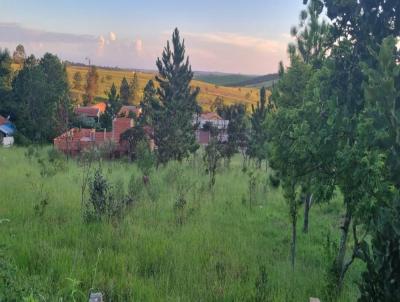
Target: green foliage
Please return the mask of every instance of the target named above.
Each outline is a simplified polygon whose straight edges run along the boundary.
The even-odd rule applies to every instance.
[[[3,93],[11,90],[11,86],[12,76],[13,74],[11,64],[12,64],[12,60],[9,53],[7,49],[5,50],[0,49],[0,93]],[[0,103],[1,106],[3,104],[1,103]]]
[[[163,52],[162,57],[157,60],[158,74],[156,79],[160,87],[157,90],[158,102],[153,102],[152,110],[154,134],[155,143],[157,146],[157,154],[159,163],[165,163],[171,160],[176,160],[181,161],[197,150],[198,146],[196,142],[193,121],[193,116],[201,110],[196,99],[200,88],[192,89],[190,85],[193,75],[188,58],[185,59],[185,46],[183,41],[181,41],[178,29],[175,29],[172,38],[172,43],[173,49],[171,49],[169,41]]]
[[[136,156],[137,164],[143,175],[145,184],[149,181],[144,178],[148,178],[151,172],[151,171],[155,165],[156,159],[154,153],[149,147],[149,142],[145,139],[143,139],[138,142],[136,153]]]
[[[112,126],[113,120],[117,115],[122,105],[120,101],[120,97],[118,93],[117,94],[117,89],[114,83],[113,83],[110,89],[107,93],[108,98],[107,100],[107,104],[105,112],[101,115],[100,119],[100,123],[102,128],[108,130],[106,131],[110,131],[112,130]]]
[[[267,136],[264,125],[267,115],[267,113],[270,109],[268,105],[266,106],[267,99],[266,96],[266,89],[261,87],[260,94],[260,100],[257,104],[257,108],[252,105],[252,114],[250,118],[251,128],[249,138],[248,148],[246,152],[249,154],[250,158],[253,158],[257,160],[258,166],[261,166],[262,161],[266,159],[266,148]]]
[[[220,164],[222,157],[221,148],[221,144],[218,139],[218,129],[216,129],[211,125],[209,129],[211,138],[208,144],[205,148],[203,159],[205,167],[206,172],[209,176],[209,186],[212,190],[215,184],[217,170]]]
[[[136,72],[135,71],[133,78],[129,84],[129,91],[130,95],[129,100],[129,104],[135,104],[139,103],[140,99],[140,89],[138,76]]]
[[[31,141],[42,143],[51,140],[57,135],[65,130],[71,110],[67,77],[65,68],[57,57],[47,53],[38,62],[33,58],[27,61],[23,68],[16,77],[13,83],[14,101],[12,105],[13,111],[16,116],[16,126],[21,133]]]
[[[99,74],[98,74],[96,66],[90,66],[86,78],[86,83],[85,90],[86,96],[85,101],[85,105],[92,104],[93,104],[94,97],[96,96],[98,89],[98,84]]]
[[[120,94],[121,101],[124,105],[128,105],[129,104],[129,100],[132,98],[132,94],[127,80],[124,76],[123,78],[120,87],[120,91],[119,96]]]

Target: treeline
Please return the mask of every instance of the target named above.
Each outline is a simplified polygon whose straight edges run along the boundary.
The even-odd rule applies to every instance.
[[[17,142],[21,143],[36,142],[41,143],[49,141],[54,138],[57,134],[64,132],[69,126],[69,117],[71,116],[72,106],[70,97],[66,71],[65,67],[57,57],[51,54],[47,53],[40,59],[36,58],[32,55],[26,58],[24,50],[22,46],[18,46],[12,58],[7,50],[0,50],[0,114],[7,116],[18,126]],[[13,60],[22,66],[20,70],[14,71],[12,67]]]
[[[280,176],[283,192],[288,205],[292,229],[291,254],[293,269],[295,265],[298,214],[301,204],[305,205],[307,216],[311,204],[328,202],[338,189],[343,196],[343,216],[340,222],[340,238],[332,262],[327,270],[327,297],[332,299],[340,293],[346,274],[354,261],[362,261],[366,267],[359,284],[361,296],[358,301],[400,301],[400,155],[400,108],[400,52],[396,45],[400,32],[400,2],[396,0],[356,1],[310,0],[308,9],[301,13],[299,26],[291,30],[296,42],[288,46],[291,67],[285,68],[280,64],[280,79],[272,91],[271,102],[272,109],[266,116],[264,127],[267,138],[266,152],[270,165]],[[321,15],[325,10],[330,22],[321,21]]]

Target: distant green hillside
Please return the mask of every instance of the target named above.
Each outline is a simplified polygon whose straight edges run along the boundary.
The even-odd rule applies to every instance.
[[[259,88],[264,87],[271,87],[274,83],[278,81],[280,75],[276,74],[270,74],[266,75],[257,77],[253,77],[249,79],[242,81],[241,81],[229,86],[242,87],[255,87]]]
[[[278,79],[278,74],[271,74],[260,76],[249,75],[237,74],[213,73],[201,72],[196,72],[194,78],[200,81],[221,86],[238,87],[254,87],[252,88],[271,87]]]
[[[217,85],[222,86],[235,86],[236,83],[245,81],[250,80],[256,77],[256,76],[251,75],[233,74],[215,73],[199,72],[195,72],[194,79],[208,83]]]

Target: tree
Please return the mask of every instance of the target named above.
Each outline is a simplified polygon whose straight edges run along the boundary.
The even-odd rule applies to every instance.
[[[193,75],[188,57],[185,61],[185,48],[184,41],[181,41],[178,29],[175,29],[172,38],[173,49],[171,49],[169,41],[163,52],[162,57],[157,59],[158,74],[155,78],[159,84],[159,88],[157,89],[158,103],[154,103],[152,110],[154,114],[152,124],[154,128],[155,143],[157,147],[158,163],[165,163],[171,160],[176,160],[180,161],[198,149],[198,144],[196,143],[195,128],[193,123],[194,115],[201,111],[196,99],[199,92],[199,88],[192,89],[190,85]]]
[[[225,154],[228,158],[228,163],[230,156],[237,152],[241,152],[244,158],[243,164],[245,165],[245,160],[246,150],[248,142],[248,132],[246,112],[246,106],[243,104],[237,103],[239,104],[233,104],[228,107],[226,112],[223,114],[229,121],[227,132],[228,134],[228,140]]]
[[[144,93],[142,101],[140,102],[141,114],[138,120],[139,123],[143,126],[152,126],[153,121],[155,117],[153,112],[157,112],[161,109],[160,107],[161,105],[157,98],[157,90],[155,87],[153,80],[149,80],[144,89]]]
[[[128,105],[132,96],[131,92],[130,87],[126,78],[124,76],[123,78],[120,87],[120,96],[121,100],[124,105]]]
[[[210,180],[209,181],[209,186],[211,190],[214,187],[215,183],[217,169],[219,165],[220,161],[222,157],[221,150],[221,145],[218,139],[218,129],[209,124],[208,128],[210,132],[211,138],[208,144],[205,148],[205,152],[203,158],[204,163],[206,168],[206,172],[209,176]]]
[[[378,53],[370,52],[374,61],[371,65],[363,62],[365,108],[361,116],[358,131],[359,142],[364,150],[369,150],[363,156],[366,174],[365,178],[368,182],[371,193],[367,202],[367,207],[363,206],[360,212],[365,219],[366,229],[370,230],[371,242],[364,239],[360,240],[355,255],[366,263],[366,270],[362,275],[362,281],[360,285],[361,296],[359,301],[396,301],[400,299],[400,193],[400,179],[399,175],[400,163],[399,155],[400,147],[400,130],[398,117],[400,113],[397,105],[400,99],[400,66],[398,66],[398,54],[396,54],[396,40],[391,36],[383,40]]]
[[[18,130],[32,141],[43,143],[49,141],[68,127],[69,120],[68,116],[71,109],[67,76],[65,67],[56,56],[47,53],[38,61],[32,58],[26,61],[24,67],[18,74],[13,84],[14,99],[16,110],[16,122]]]
[[[13,61],[18,64],[23,64],[25,61],[26,57],[25,50],[23,45],[19,44],[16,48],[16,49],[13,54]]]
[[[75,72],[73,77],[74,83],[74,89],[80,90],[82,86],[82,76],[80,72],[78,71],[76,72]]]
[[[211,111],[216,112],[221,111],[222,109],[225,105],[224,98],[220,96],[217,96],[213,102],[210,108]]]
[[[12,84],[13,73],[11,63],[12,65],[12,60],[7,50],[0,50],[0,114],[7,116],[15,110],[14,102],[12,102],[12,89],[11,82]]]
[[[0,48],[0,91],[10,91],[11,89],[11,84],[13,72],[12,71],[12,66],[11,68],[12,61],[9,53],[8,50],[1,50]]]
[[[86,94],[86,98],[85,103],[88,104],[92,104],[94,99],[98,91],[98,81],[99,77],[96,66],[90,66],[86,77],[87,81],[85,89]]]
[[[130,95],[129,102],[131,104],[135,104],[139,103],[140,99],[140,89],[138,77],[137,72],[135,72],[133,78],[130,83],[129,86]]]
[[[108,130],[106,131],[111,131],[112,129],[112,124],[114,119],[117,115],[121,107],[120,97],[118,93],[117,94],[117,89],[114,83],[113,83],[110,89],[107,93],[107,104],[105,112],[101,115],[100,119],[100,123],[102,128]]]
[[[261,166],[262,161],[266,159],[266,146],[265,146],[267,138],[264,125],[268,110],[268,106],[266,106],[267,99],[266,94],[266,90],[263,86],[260,91],[260,100],[255,108],[252,104],[252,114],[250,118],[251,126],[248,149],[247,151],[250,157],[256,159],[259,167]]]

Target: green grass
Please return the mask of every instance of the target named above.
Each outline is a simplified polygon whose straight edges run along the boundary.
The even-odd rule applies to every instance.
[[[289,258],[290,232],[287,209],[280,190],[265,186],[267,177],[260,171],[256,195],[257,203],[250,209],[242,200],[247,197],[247,186],[248,176],[241,171],[240,157],[235,158],[230,169],[222,169],[217,176],[215,191],[211,194],[199,159],[181,164],[173,163],[152,173],[149,189],[136,193],[136,206],[128,208],[120,221],[83,224],[80,195],[81,169],[74,160],[69,160],[66,170],[51,177],[40,177],[38,161],[33,157],[30,162],[24,155],[26,148],[0,149],[0,219],[11,220],[0,224],[0,241],[5,247],[5,253],[16,268],[20,285],[24,287],[26,297],[31,293],[40,301],[57,301],[61,297],[71,302],[72,280],[79,280],[78,290],[87,296],[91,288],[104,292],[107,301],[254,301],[256,282],[261,266],[265,266],[268,276],[267,291],[270,301],[308,301],[309,297],[323,297],[326,282],[324,276],[329,261],[324,249],[326,234],[331,233],[332,239],[337,240],[341,209],[341,202],[339,197],[330,204],[316,205],[311,210],[310,232],[307,236],[301,232],[301,216],[299,221],[297,261],[295,271],[291,270]],[[104,173],[113,183],[122,180],[126,188],[131,175],[141,176],[136,166],[122,161],[101,163]],[[177,225],[173,207],[177,194],[177,185],[187,188],[187,220],[182,226]],[[355,301],[358,295],[356,283],[359,277],[360,266],[356,264],[348,273],[341,301]],[[49,203],[42,217],[34,213],[34,207],[40,198],[37,189],[39,183],[49,195]],[[86,297],[76,295],[77,301],[87,301]]]

